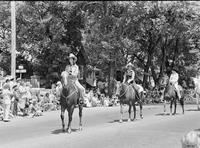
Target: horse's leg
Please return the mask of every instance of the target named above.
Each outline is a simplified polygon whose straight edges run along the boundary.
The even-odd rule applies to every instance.
[[[170,115],[172,115],[172,110],[173,100],[171,100],[170,105]]]
[[[67,132],[70,133],[71,133],[71,128],[72,116],[74,109],[75,106],[73,104],[68,110],[68,125]]]
[[[140,118],[143,119],[143,111],[142,113],[143,105],[142,100],[139,101],[140,109]],[[141,98],[142,98],[142,97],[141,96]]]
[[[79,105],[79,129],[81,132],[82,128],[82,115],[83,105]]]
[[[120,103],[120,118],[119,122],[122,123],[123,121],[123,105],[124,104]]]
[[[134,120],[136,119],[136,108],[135,103],[131,104],[133,105],[134,115],[133,121]]]
[[[166,111],[166,100],[164,100],[164,114]]]
[[[64,133],[65,131],[65,126],[64,117],[65,109],[62,105],[61,108],[61,115],[60,115],[62,122],[62,129]]]
[[[174,111],[173,115],[177,114],[176,113],[177,102],[175,98],[174,101]]]
[[[196,98],[197,106],[197,110],[200,110],[199,103],[199,94],[196,93]]]
[[[181,97],[180,102],[182,108],[182,112],[184,115],[184,98],[182,98]]]
[[[129,107],[129,111],[128,109],[129,115],[128,123],[129,122],[131,121],[131,110],[132,104],[130,102]]]

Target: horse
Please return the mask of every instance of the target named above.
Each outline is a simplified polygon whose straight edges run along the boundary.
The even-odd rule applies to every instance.
[[[82,116],[83,104],[80,104],[79,102],[80,94],[75,84],[75,81],[73,80],[66,79],[65,76],[62,76],[62,84],[63,86],[61,90],[60,91],[61,95],[60,96],[61,114],[60,116],[62,121],[62,128],[63,132],[65,132],[65,128],[64,115],[66,108],[68,112],[68,121],[67,132],[70,133],[71,133],[71,126],[73,111],[77,104],[79,108],[79,129],[81,132],[82,128]]]
[[[200,92],[200,79],[198,78],[191,77],[192,81],[193,80],[195,87],[195,91],[194,91],[196,95],[197,111],[198,110],[200,110],[199,104]]]
[[[141,119],[143,119],[142,108],[142,103],[141,103],[142,101],[137,100],[136,95],[135,89],[131,86],[133,85],[128,85],[124,83],[122,83],[118,81],[116,85],[116,96],[118,96],[120,104],[120,110],[121,116],[119,122],[121,123],[123,122],[122,117],[123,119],[123,105],[126,104],[129,106],[129,111],[128,109],[129,115],[128,123],[129,122],[131,121],[131,108],[133,107],[134,112],[134,116],[133,121],[136,117],[136,102],[139,102],[140,106],[140,115]]]
[[[163,97],[164,103],[164,113],[166,109],[166,101],[170,101],[170,115],[174,115],[176,114],[177,101],[178,99],[177,93],[173,84],[171,84],[168,80],[168,82],[164,91],[164,99]],[[184,98],[182,97],[183,95],[183,91],[181,86],[179,86],[181,95],[180,102],[180,103],[182,107],[182,112],[184,115]],[[174,103],[174,113],[172,114],[172,106]]]

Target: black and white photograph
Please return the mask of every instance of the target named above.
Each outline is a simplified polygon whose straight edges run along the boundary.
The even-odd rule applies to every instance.
[[[200,1],[0,1],[0,148],[200,148]]]

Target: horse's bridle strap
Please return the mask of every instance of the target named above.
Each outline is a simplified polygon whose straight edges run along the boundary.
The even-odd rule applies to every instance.
[[[61,90],[61,95],[66,98],[66,99],[70,97],[75,93],[78,92],[78,91],[74,83],[71,83],[74,85],[75,89],[75,91],[73,91],[73,93],[72,93],[66,97],[62,92]]]
[[[119,96],[120,98],[125,95],[127,91],[129,86],[127,88],[122,95]]]

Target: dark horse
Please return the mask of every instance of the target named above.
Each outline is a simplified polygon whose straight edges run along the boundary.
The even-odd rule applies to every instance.
[[[60,103],[61,107],[61,113],[62,127],[63,132],[65,132],[65,128],[64,115],[66,108],[68,112],[68,123],[67,132],[70,133],[71,133],[71,126],[73,111],[77,104],[79,108],[79,130],[82,130],[82,115],[83,105],[79,103],[79,96],[80,98],[79,92],[75,85],[75,82],[71,80],[68,80],[68,81],[64,78],[62,78],[63,87],[61,91]]]
[[[164,99],[163,97],[164,101],[164,113],[165,111],[166,105],[166,101],[170,101],[170,115],[172,115],[172,106],[174,103],[174,111],[173,115],[177,114],[176,113],[176,110],[178,97],[177,93],[173,84],[169,83],[169,80],[168,82],[165,89],[164,94]],[[184,101],[182,87],[180,90],[181,96],[180,103],[182,107],[182,111],[184,115]]]
[[[133,89],[132,85],[128,85],[124,83],[118,82],[117,81],[116,88],[116,95],[118,96],[120,103],[120,109],[121,117],[119,121],[119,122],[123,122],[122,117],[123,119],[123,104],[125,104],[129,105],[129,117],[128,121],[131,121],[131,108],[133,107],[134,112],[134,116],[133,121],[136,117],[136,102],[139,102],[140,106],[140,117],[143,118],[142,111],[142,105],[141,101],[138,101],[136,97],[136,93],[134,87]]]

